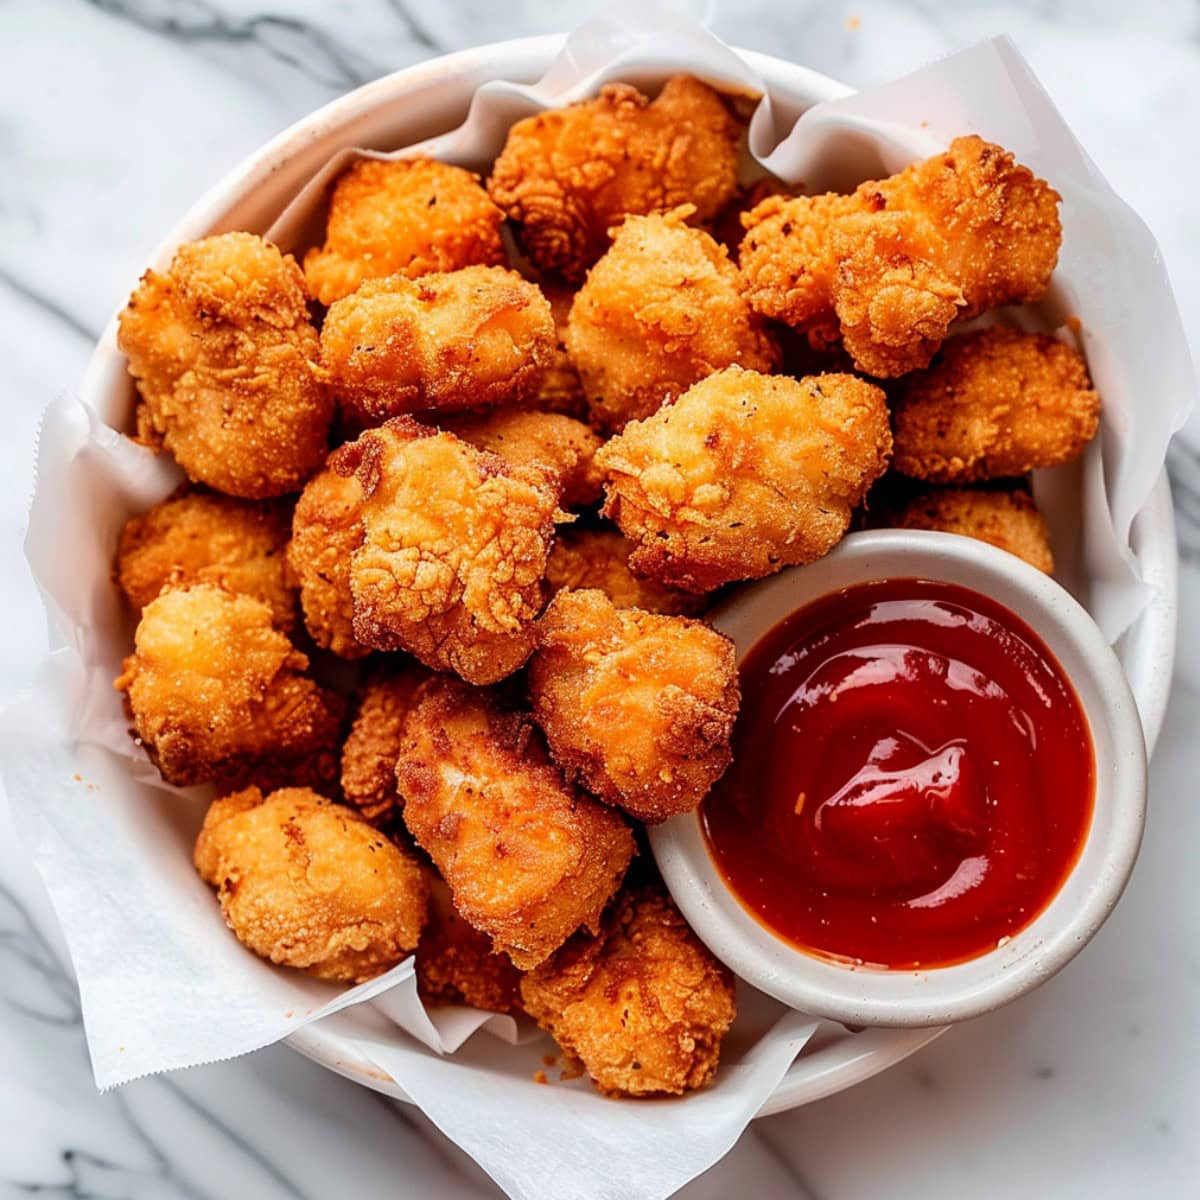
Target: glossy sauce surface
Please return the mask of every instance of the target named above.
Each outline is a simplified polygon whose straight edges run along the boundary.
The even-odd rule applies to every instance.
[[[754,645],[741,664],[743,699],[734,738],[734,764],[705,801],[700,814],[713,859],[741,901],[763,924],[804,950],[856,964],[898,968],[945,966],[984,953],[1032,921],[1051,900],[1073,867],[1088,833],[1094,797],[1093,753],[1087,723],[1074,690],[1044,643],[1014,614],[985,596],[955,585],[914,579],[863,584],[823,598],[785,619]]]

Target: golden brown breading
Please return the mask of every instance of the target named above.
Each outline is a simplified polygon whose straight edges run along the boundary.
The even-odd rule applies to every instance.
[[[926,366],[954,319],[971,317],[1004,304],[1035,300],[1044,293],[1057,260],[1061,236],[1057,193],[1000,147],[973,136],[956,139],[944,153],[914,164],[889,179],[865,182],[850,196],[770,198],[744,218],[750,231],[741,246],[740,261],[746,295],[755,310],[808,332],[815,344],[827,343],[837,327],[858,368],[879,377],[892,377]]]
[[[427,869],[347,808],[330,802],[308,788],[285,788],[264,796],[257,786],[216,800],[209,808],[195,846],[194,863],[201,877],[215,888],[227,924],[245,946],[274,963],[299,968],[319,978],[359,983],[385,972],[415,948],[425,918],[428,895]]]
[[[324,460],[334,404],[313,373],[319,340],[310,322],[302,275],[296,263],[273,245],[247,233],[228,233],[181,246],[165,276],[148,270],[120,317],[118,339],[143,399],[137,418],[140,438],[170,451],[190,478],[232,495],[256,500],[296,491]]]
[[[734,643],[704,623],[686,618],[616,608],[601,590],[559,592],[539,622],[540,646],[529,664],[529,690],[534,716],[545,734],[552,755],[569,779],[577,780],[592,793],[643,821],[654,822],[695,809],[732,760],[730,742],[740,698]]]
[[[546,579],[553,595],[565,589],[577,590],[596,588],[605,593],[618,608],[636,608],[648,612],[679,615],[697,615],[707,605],[703,598],[667,587],[653,580],[638,578],[629,568],[628,559],[635,546],[626,538],[614,530],[581,530],[565,527],[559,531],[547,564]]]
[[[1047,525],[1032,497],[1024,491],[1000,488],[982,489],[945,488],[927,490],[913,497],[900,509],[884,514],[884,524],[896,528],[944,531],[982,540],[1019,557],[1047,574],[1053,574],[1054,564]]]
[[[594,455],[602,443],[600,436],[582,422],[563,414],[537,411],[506,410],[486,415],[444,420],[439,425],[477,448],[494,453],[513,466],[537,466],[550,475],[559,490],[560,502],[564,508],[586,507],[596,503],[602,496],[602,477],[594,462]]]
[[[465,921],[454,911],[448,888],[439,878],[432,884],[428,923],[422,934],[416,953],[416,971],[420,995],[429,1004],[465,1004],[488,1011],[508,1013],[521,1008],[519,991],[520,973],[506,954],[493,952],[488,938]]]
[[[734,976],[700,942],[660,886],[626,889],[605,919],[600,935],[577,934],[552,958],[522,978],[521,992],[526,1010],[590,1076],[599,1090],[611,1096],[680,1095],[707,1085],[717,1071],[721,1042],[736,1016]]]
[[[370,281],[331,307],[321,330],[320,352],[323,375],[351,421],[367,426],[397,415],[427,410],[456,411],[523,402],[536,394],[544,371],[553,357],[556,338],[551,307],[536,285],[505,268],[479,266],[413,280],[399,275]]]
[[[1054,466],[1077,458],[1099,429],[1100,398],[1091,387],[1084,359],[1071,347],[1051,337],[996,326],[950,340],[936,365],[906,382],[894,405],[895,469],[908,476],[934,482],[957,483],[1022,475],[1032,469]]]
[[[581,926],[596,930],[602,910],[619,885],[633,853],[633,835],[617,813],[569,786],[549,759],[529,716],[504,707],[495,695],[437,675],[423,685],[409,717],[396,775],[405,801],[402,819],[415,839],[427,851],[450,888],[455,909],[470,925],[490,936],[494,950],[507,952],[516,966],[525,970],[544,960]]]
[[[696,384],[675,403],[643,421],[633,423],[599,450],[596,458],[608,481],[605,511],[637,545],[628,561],[633,571],[698,594],[729,582],[766,576],[788,565],[809,562],[828,552],[847,531],[851,510],[886,467],[891,448],[887,408],[882,390],[851,375],[828,374],[797,380],[730,367]]]
[[[569,282],[579,282],[608,245],[609,229],[625,215],[669,210],[685,203],[695,204],[697,221],[711,220],[732,196],[736,185],[739,124],[714,89],[689,75],[670,79],[653,102],[627,84],[607,84],[596,99],[535,115],[513,125],[487,185],[493,200],[519,225],[518,236],[537,268],[561,273]]]
[[[574,290],[547,278],[538,282],[551,308],[556,334],[556,343],[537,390],[525,403],[527,407],[545,412],[554,412],[581,419],[586,417],[587,407],[578,373],[566,348],[565,340],[570,311],[576,294]]]
[[[296,595],[287,577],[285,551],[290,531],[290,507],[278,501],[254,503],[186,488],[126,522],[120,536],[115,567],[116,579],[133,606],[140,610],[166,588],[208,583],[262,600],[270,606],[276,626],[288,633],[295,623]]]
[[[342,748],[341,765],[341,782],[344,799],[373,824],[382,824],[398,814],[403,802],[397,790],[396,765],[404,734],[404,724],[418,688],[429,676],[429,672],[415,662],[375,673],[363,686],[349,733]]]
[[[368,432],[330,457],[338,474],[355,475],[365,494],[360,510],[364,540],[351,556],[350,576],[356,640],[377,650],[406,650],[432,669],[453,671],[474,684],[493,683],[520,668],[532,650],[536,635],[533,623],[544,602],[544,572],[559,511],[552,481],[539,468],[518,468],[453,436],[402,417]]]
[[[338,177],[331,199],[324,246],[311,249],[304,258],[304,271],[312,296],[327,306],[357,290],[365,280],[399,274],[412,278],[477,265],[503,265],[505,254],[500,234],[504,214],[490,201],[477,176],[463,169],[427,159],[385,161],[360,159]]]
[[[619,433],[628,420],[647,417],[704,377],[733,364],[768,372],[779,363],[778,349],[759,318],[738,293],[738,272],[725,251],[711,236],[684,223],[690,205],[668,213],[628,218],[616,232],[612,245],[590,272],[571,309],[566,344],[582,380],[589,407],[589,420],[594,426]]]
[[[297,502],[293,515],[292,536],[287,553],[288,569],[299,589],[306,629],[316,645],[346,659],[357,659],[371,652],[355,638],[353,628],[353,601],[350,584],[350,556],[363,540],[360,513],[363,493],[357,478],[340,475],[329,466],[310,480]]]
[[[270,608],[261,601],[205,584],[166,591],[144,608],[135,636],[135,649],[114,685],[126,693],[137,736],[166,781],[183,787],[213,780],[230,787],[252,782],[267,787],[292,782],[318,786],[336,778],[336,745],[344,709],[343,700],[303,674],[309,662],[272,623]]]

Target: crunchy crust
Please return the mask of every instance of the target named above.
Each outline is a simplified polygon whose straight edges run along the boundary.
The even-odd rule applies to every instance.
[[[285,551],[290,531],[289,506],[280,502],[251,503],[186,487],[144,513],[127,520],[120,536],[115,565],[115,578],[132,605],[140,610],[166,588],[208,583],[262,600],[270,606],[275,624],[286,633],[294,627],[296,613],[296,593],[287,576]]]
[[[402,808],[403,801],[398,792],[395,773],[407,716],[418,688],[429,676],[429,672],[415,663],[376,673],[362,688],[351,727],[342,749],[341,766],[341,785],[344,799],[373,824],[379,825],[390,821]]]
[[[426,913],[428,885],[426,868],[349,810],[306,788],[280,789],[265,797],[257,786],[216,800],[208,810],[195,847],[194,862],[201,877],[215,888],[227,925],[248,948],[275,963],[298,968],[320,978],[359,983],[389,969],[415,948]]]
[[[330,308],[319,337],[322,375],[337,396],[348,420],[367,426],[397,415],[429,410],[454,411],[521,403],[535,395],[555,351],[556,335],[550,305],[536,285],[505,268],[480,266],[413,279],[399,276],[371,280]]]
[[[138,431],[147,444],[168,449],[191,479],[232,495],[258,500],[298,490],[325,457],[334,404],[313,373],[319,338],[310,322],[302,275],[294,260],[260,238],[244,233],[229,233],[182,245],[165,275],[148,270],[120,316],[118,338],[143,401],[138,413]]]
[[[336,451],[329,461],[339,475],[355,475],[365,495],[360,509],[364,540],[351,556],[350,580],[354,609],[354,635],[360,643],[382,651],[406,650],[431,669],[453,671],[472,683],[490,684],[518,670],[532,651],[535,639],[534,621],[544,603],[543,577],[559,510],[548,476],[534,468],[517,468],[452,436],[403,417],[389,422]]]
[[[635,608],[654,613],[696,616],[706,607],[705,599],[635,575],[627,563],[635,545],[615,530],[590,530],[567,527],[559,531],[547,564],[546,578],[552,595],[564,590],[600,589],[619,608]]]
[[[371,651],[353,635],[353,599],[350,584],[350,560],[363,538],[360,510],[363,497],[361,485],[354,476],[344,476],[327,467],[310,480],[296,504],[287,554],[288,569],[299,589],[306,629],[316,645],[346,659],[361,658]]]
[[[628,563],[635,572],[687,591],[701,594],[731,581],[763,577],[792,564],[807,563],[825,554],[847,531],[852,509],[885,469],[892,446],[883,391],[851,375],[828,374],[800,379],[763,375],[733,366],[697,383],[673,405],[642,421],[634,422],[597,452],[597,461],[607,476],[607,498],[604,511],[636,545]]]
[[[730,741],[741,696],[733,642],[703,623],[683,617],[617,609],[601,591],[559,592],[539,623],[540,645],[529,666],[529,687],[534,716],[545,733],[552,756],[568,776],[602,799],[643,821],[654,822],[695,809],[732,760]]]
[[[137,736],[166,780],[181,787],[211,781],[230,787],[253,783],[268,787],[291,782],[322,786],[336,777],[336,746],[344,712],[344,701],[302,674],[309,662],[272,623],[270,609],[261,601],[204,584],[165,592],[145,607],[135,637],[135,646],[114,686],[126,693]]]
[[[537,467],[549,473],[558,489],[560,502],[566,508],[588,507],[599,501],[602,494],[602,478],[593,457],[602,443],[601,437],[581,421],[559,413],[508,410],[486,415],[444,421],[441,426],[478,449],[494,453],[515,467]]]
[[[1051,337],[996,327],[951,339],[935,366],[907,381],[894,406],[895,468],[905,475],[934,482],[957,483],[1017,476],[1033,469],[1053,466],[1076,459],[1099,429],[1100,399],[1091,386],[1083,359],[1073,348]]]
[[[578,282],[607,247],[610,227],[625,215],[665,211],[686,203],[694,204],[698,222],[713,219],[736,189],[737,146],[741,128],[716,91],[691,76],[675,76],[651,102],[632,85],[607,84],[596,99],[544,112],[514,124],[487,185],[492,198],[519,226],[519,238],[537,268],[561,273],[569,282]]]
[[[436,880],[431,891],[430,916],[417,948],[416,965],[418,988],[423,999],[430,1004],[465,1004],[488,1011],[506,1013],[521,1010],[519,990],[520,973],[506,954],[493,952],[487,936],[474,928],[454,911],[449,891],[442,881]]]
[[[633,835],[618,814],[568,785],[549,758],[529,717],[504,706],[494,695],[440,675],[423,684],[409,718],[397,769],[405,826],[432,859],[450,888],[456,911],[524,971],[542,961],[579,927],[598,928],[601,911],[620,883],[634,851]]]
[[[1031,496],[1021,490],[944,488],[927,490],[913,497],[901,508],[885,515],[884,522],[889,527],[950,532],[982,540],[1023,559],[1046,574],[1053,574],[1054,561],[1046,522]]]
[[[779,350],[760,318],[739,294],[737,271],[724,248],[706,233],[684,223],[691,206],[664,214],[627,218],[616,232],[612,245],[592,269],[574,301],[565,342],[581,377],[589,405],[589,421],[598,428],[618,432],[629,420],[644,418],[706,376],[733,363],[767,373],[779,363]]]
[[[599,1090],[611,1096],[681,1095],[707,1085],[716,1073],[721,1043],[735,1016],[734,977],[698,940],[660,886],[624,890],[596,936],[579,933],[553,957],[522,978],[521,993],[526,1010],[590,1076]]]
[[[973,136],[955,139],[946,152],[914,164],[889,179],[865,182],[849,196],[770,197],[743,218],[748,230],[739,253],[745,294],[755,310],[806,332],[815,346],[824,346],[840,334],[858,369],[880,377],[894,377],[927,365],[955,318],[967,318],[1005,304],[1035,300],[1044,293],[1057,260],[1061,236],[1057,193],[1000,147]]]
[[[476,174],[429,159],[381,160],[359,159],[337,179],[331,199],[324,246],[311,249],[304,258],[304,271],[311,294],[327,306],[357,290],[365,280],[398,274],[412,278],[477,265],[503,265],[505,257],[500,231],[504,215],[489,199]]]

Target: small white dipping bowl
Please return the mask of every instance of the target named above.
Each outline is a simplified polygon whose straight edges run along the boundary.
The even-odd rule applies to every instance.
[[[698,812],[684,815],[649,829],[653,852],[670,891],[694,930],[717,956],[750,984],[794,1008],[854,1026],[917,1027],[947,1024],[987,1013],[1036,987],[1064,966],[1094,935],[1117,902],[1131,872],[1143,833],[1147,778],[1146,755],[1139,713],[1121,666],[1087,612],[1058,584],[1020,559],[982,542],[952,534],[891,530],[851,534],[826,558],[745,587],[710,616],[712,623],[735,641],[739,662],[761,637],[791,613],[824,595],[857,584],[884,579],[917,578],[942,581],[972,589],[1007,607],[1041,637],[1072,683],[1088,720],[1095,758],[1094,813],[1082,852],[1059,892],[1037,918],[1003,944],[967,962],[929,969],[907,970],[842,965],[803,952],[764,926],[743,906],[717,868],[709,852]]]

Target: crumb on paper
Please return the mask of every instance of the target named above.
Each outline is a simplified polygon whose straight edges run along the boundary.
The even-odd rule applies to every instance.
[[[77,782],[82,782],[82,777],[80,773],[76,772],[73,776],[73,780]]]
[[[1083,329],[1083,325],[1079,316],[1075,314],[1071,314],[1066,319],[1064,323],[1069,330],[1076,336],[1080,335]]]
[[[294,1010],[288,1010],[284,1015],[284,1019],[292,1019],[294,1016]]]
[[[533,1073],[532,1079],[536,1083],[542,1085],[549,1085],[549,1078],[544,1070],[539,1069]]]
[[[559,1077],[561,1081],[570,1081],[581,1077],[584,1073],[584,1069],[582,1063],[570,1063],[561,1070]]]
[[[850,15],[846,21],[846,29],[852,32],[858,31],[861,27],[861,18],[856,15]]]

